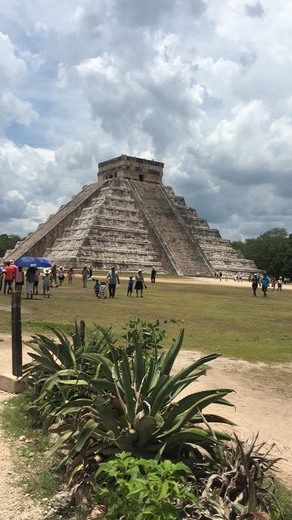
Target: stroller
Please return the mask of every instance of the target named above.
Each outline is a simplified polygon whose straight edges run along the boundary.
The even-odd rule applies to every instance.
[[[99,296],[101,298],[106,298],[107,296],[107,282],[103,281],[100,283],[100,287]]]

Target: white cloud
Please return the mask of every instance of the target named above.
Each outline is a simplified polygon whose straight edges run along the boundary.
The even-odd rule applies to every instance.
[[[26,66],[24,61],[16,55],[16,50],[8,35],[0,32],[0,86],[1,90],[6,88],[12,85],[15,80],[26,73]]]
[[[0,183],[1,193],[6,193],[6,180],[13,180],[8,195],[0,204],[0,226],[21,235],[30,231],[79,191],[83,185],[96,180],[97,163],[124,153],[165,162],[165,183],[171,184],[180,195],[227,238],[254,236],[274,227],[285,227],[292,233],[292,211],[290,202],[292,193],[291,168],[292,107],[290,81],[292,37],[290,26],[292,7],[288,0],[245,0],[222,0],[218,10],[218,0],[162,0],[158,2],[137,0],[72,0],[41,2],[11,0],[0,4]]]

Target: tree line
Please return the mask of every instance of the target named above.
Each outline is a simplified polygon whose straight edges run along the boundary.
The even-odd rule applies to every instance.
[[[10,235],[4,234],[0,234],[0,258],[2,258],[6,252],[6,250],[9,250],[14,248],[18,241],[23,240],[20,236],[12,234]]]
[[[254,261],[259,270],[266,270],[270,276],[280,277],[280,275],[286,278],[292,278],[292,234],[288,234],[287,230],[283,228],[274,228],[255,238],[250,238],[243,241],[236,241],[232,242],[232,246],[243,253],[244,257]]]

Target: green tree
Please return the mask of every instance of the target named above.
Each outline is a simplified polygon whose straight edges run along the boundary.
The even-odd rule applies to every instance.
[[[22,240],[20,236],[16,235],[12,235],[2,234],[0,236],[0,257],[3,257],[6,251],[10,249],[13,249],[18,241]]]
[[[278,276],[280,275],[291,276],[292,272],[292,239],[284,228],[274,228],[255,238],[247,239],[244,241],[233,242],[232,244],[235,249],[240,250],[247,259],[253,260],[259,269],[268,271],[271,275]]]

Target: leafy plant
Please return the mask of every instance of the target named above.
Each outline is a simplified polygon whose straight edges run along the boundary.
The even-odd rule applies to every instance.
[[[26,393],[31,403],[30,411],[35,412],[37,418],[45,429],[56,421],[58,411],[65,403],[70,402],[78,398],[91,398],[92,390],[90,384],[91,379],[95,376],[98,369],[96,365],[89,362],[83,357],[84,353],[106,350],[109,341],[114,345],[114,340],[110,330],[99,328],[89,342],[83,342],[75,322],[75,332],[70,339],[61,330],[50,328],[57,338],[58,342],[41,334],[33,336],[31,341],[27,343],[33,351],[29,353],[33,361],[23,366],[22,380],[26,383],[27,389]]]
[[[143,520],[152,519],[169,520],[182,518],[185,503],[197,504],[197,499],[190,491],[190,485],[186,484],[187,476],[191,470],[183,463],[175,464],[168,460],[160,462],[153,460],[137,459],[129,453],[121,452],[111,461],[101,464],[96,474],[96,478],[100,483],[95,485],[95,490],[98,502],[105,501],[107,510],[104,517],[108,520],[115,520],[119,518],[127,518],[127,520]]]
[[[125,332],[122,336],[126,341],[127,354],[132,354],[138,341],[144,353],[149,355],[149,356],[157,354],[158,349],[162,349],[162,342],[165,338],[166,332],[163,328],[162,330],[159,320],[152,322],[147,323],[147,322],[140,320],[140,318],[134,318],[130,319],[126,327],[124,328]]]

